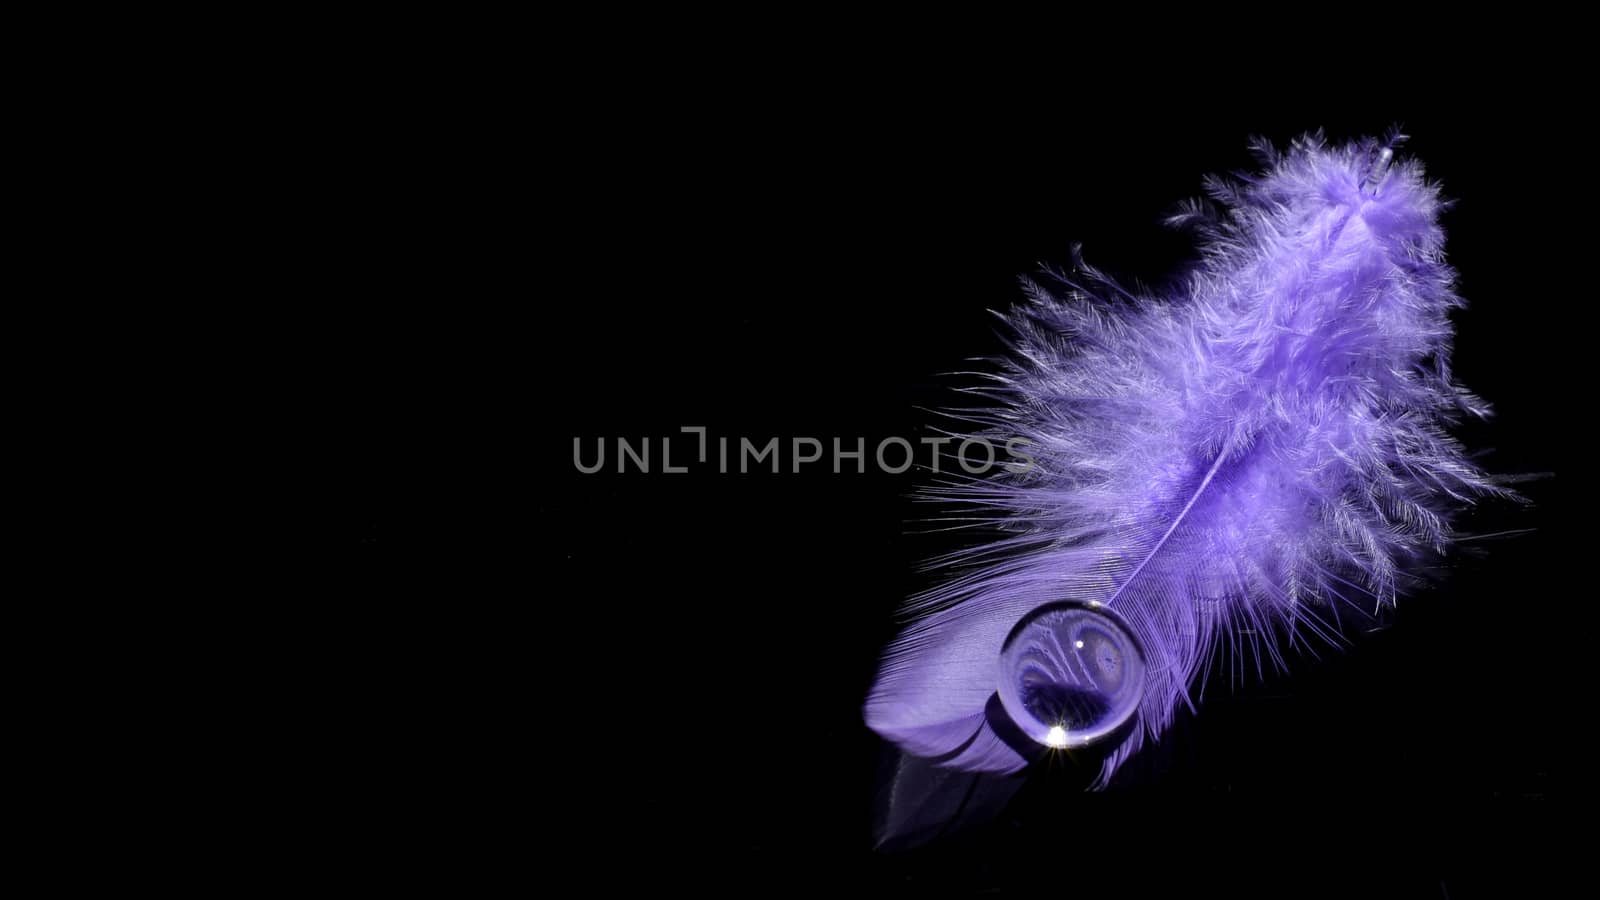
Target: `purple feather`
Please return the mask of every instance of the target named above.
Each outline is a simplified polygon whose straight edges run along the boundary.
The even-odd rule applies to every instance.
[[[1131,627],[1143,649],[1143,688],[1134,725],[1104,761],[1102,785],[1133,752],[1163,734],[1180,708],[1192,708],[1219,653],[1237,668],[1277,667],[1300,638],[1337,641],[1344,608],[1371,614],[1410,588],[1423,562],[1449,549],[1451,513],[1480,496],[1501,493],[1444,430],[1462,414],[1485,415],[1485,406],[1452,382],[1449,367],[1454,272],[1444,263],[1440,196],[1416,163],[1393,160],[1394,139],[1331,147],[1311,135],[1281,154],[1262,146],[1263,175],[1207,183],[1220,215],[1197,203],[1174,220],[1200,226],[1203,260],[1176,297],[1136,297],[1089,268],[1054,277],[1067,287],[1059,297],[1025,280],[1029,302],[1009,314],[1015,355],[981,392],[996,404],[977,416],[986,437],[1025,437],[1034,463],[1027,471],[941,488],[944,497],[990,509],[1004,537],[940,562],[953,570],[951,581],[911,602],[917,619],[887,651],[865,709],[867,724],[907,752],[965,772],[1015,772],[1029,759],[994,713],[1002,647],[1017,622],[1043,604],[1064,600],[1105,604]]]

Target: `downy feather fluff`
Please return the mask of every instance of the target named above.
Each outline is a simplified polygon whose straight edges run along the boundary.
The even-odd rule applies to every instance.
[[[1212,202],[1191,204],[1176,220],[1196,226],[1204,244],[1197,269],[1171,298],[1136,296],[1083,266],[1053,275],[1061,291],[1024,280],[1028,302],[1005,316],[1014,331],[1014,357],[978,391],[995,404],[979,415],[984,435],[1027,438],[1035,462],[1028,471],[942,489],[947,498],[988,508],[1005,536],[950,558],[951,580],[910,604],[918,619],[888,648],[864,711],[869,726],[907,752],[950,770],[1005,773],[1024,767],[1026,753],[991,727],[1002,641],[1023,615],[1046,602],[1068,599],[1104,602],[1121,614],[1142,641],[1149,671],[1136,727],[1103,763],[1102,784],[1145,743],[1159,738],[1181,708],[1193,707],[1216,655],[1250,670],[1282,665],[1286,650],[1302,637],[1336,641],[1345,609],[1371,613],[1405,591],[1421,563],[1449,548],[1451,511],[1496,489],[1444,429],[1462,414],[1484,415],[1485,407],[1450,378],[1450,311],[1460,305],[1443,252],[1440,196],[1417,163],[1392,159],[1398,136],[1332,147],[1313,134],[1280,153],[1261,145],[1262,174],[1206,182]]]

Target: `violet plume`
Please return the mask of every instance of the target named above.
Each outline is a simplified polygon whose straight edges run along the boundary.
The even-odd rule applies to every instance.
[[[1026,438],[1029,470],[943,488],[946,498],[984,508],[1001,536],[948,560],[950,580],[911,602],[916,619],[887,650],[864,711],[868,725],[908,753],[963,772],[1014,772],[1027,764],[1026,750],[993,727],[1002,645],[1020,619],[1044,604],[1065,600],[1106,605],[1130,626],[1143,648],[1143,687],[1134,724],[1103,763],[1101,784],[1146,742],[1159,739],[1181,708],[1194,708],[1215,658],[1240,671],[1283,665],[1295,644],[1339,640],[1344,619],[1391,603],[1413,585],[1421,564],[1450,548],[1452,512],[1500,491],[1445,430],[1462,415],[1485,415],[1484,405],[1452,381],[1450,368],[1454,274],[1444,260],[1440,196],[1417,163],[1394,157],[1398,136],[1333,147],[1316,134],[1296,141],[1284,154],[1260,145],[1261,175],[1207,181],[1212,204],[1193,203],[1181,217],[1202,235],[1201,262],[1174,297],[1137,296],[1085,266],[1051,275],[1059,290],[1025,279],[1026,303],[1007,314],[1015,353],[979,392],[994,404],[978,416],[985,436]]]

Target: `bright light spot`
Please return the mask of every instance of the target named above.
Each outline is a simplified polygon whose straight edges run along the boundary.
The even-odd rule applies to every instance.
[[[1075,641],[1075,647],[1078,649],[1083,649],[1085,645],[1082,640]]]
[[[1049,746],[1055,748],[1064,748],[1067,744],[1067,732],[1065,728],[1059,725],[1051,728],[1046,736],[1045,743]]]

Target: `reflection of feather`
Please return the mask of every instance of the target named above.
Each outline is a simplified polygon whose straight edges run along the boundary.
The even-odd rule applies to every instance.
[[[1145,741],[1161,736],[1180,707],[1190,707],[1218,650],[1237,669],[1283,664],[1283,646],[1304,637],[1335,640],[1347,610],[1365,615],[1394,600],[1424,557],[1447,549],[1452,509],[1496,490],[1442,429],[1461,413],[1483,415],[1482,404],[1452,383],[1448,364],[1453,273],[1443,262],[1438,195],[1415,163],[1390,164],[1394,140],[1331,148],[1313,135],[1281,155],[1264,147],[1262,176],[1207,184],[1221,218],[1194,204],[1179,218],[1200,220],[1204,260],[1179,297],[1167,302],[1132,295],[1089,269],[1054,277],[1067,287],[1062,297],[1025,281],[1030,302],[1009,315],[1017,355],[983,392],[998,402],[981,420],[991,437],[1028,439],[1031,470],[947,489],[954,499],[991,506],[1009,536],[949,560],[959,574],[912,605],[921,616],[889,649],[865,709],[868,724],[907,752],[971,772],[1011,772],[1026,764],[1022,753],[984,715],[997,686],[1001,643],[1019,618],[1042,603],[1063,599],[1098,600],[1121,612],[1142,641],[1150,664],[1137,729],[1106,758],[1102,782]]]
[[[959,831],[969,825],[982,823],[998,813],[1021,786],[1022,775],[1002,776],[984,772],[967,772],[940,766],[933,761],[902,753],[886,754],[884,765],[891,769],[881,780],[877,820],[874,827],[878,848],[886,850],[906,849]]]

